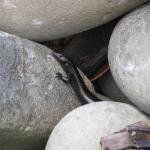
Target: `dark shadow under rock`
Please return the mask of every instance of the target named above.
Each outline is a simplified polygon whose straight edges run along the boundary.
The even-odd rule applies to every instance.
[[[107,60],[107,48],[111,34],[115,26],[118,21],[118,19],[116,20],[99,27],[93,29],[82,33],[75,36],[69,44],[63,49],[62,53],[71,60],[72,60],[75,65],[76,65],[89,77],[94,74],[99,67]]]

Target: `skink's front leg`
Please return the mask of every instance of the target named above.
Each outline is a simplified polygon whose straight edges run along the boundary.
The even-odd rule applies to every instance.
[[[57,72],[55,77],[60,80],[61,80],[65,83],[69,83],[70,79],[70,78],[69,74],[68,76],[64,76],[62,73],[58,72]]]

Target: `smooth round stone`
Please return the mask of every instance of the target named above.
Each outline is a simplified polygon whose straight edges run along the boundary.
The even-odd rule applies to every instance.
[[[31,0],[0,0],[0,29],[4,31],[25,37],[33,40],[40,41],[44,41],[52,39],[55,39],[68,36],[91,28],[102,24],[107,22],[128,11],[147,1],[147,0],[101,0],[58,0]]]
[[[63,73],[62,69],[58,63],[51,55],[51,50],[43,46],[33,42],[2,32],[0,32],[0,119],[0,150],[42,150],[45,146],[48,137],[54,127],[63,116],[80,105],[80,103],[73,90],[67,85],[60,81],[55,78],[55,75],[58,71]]]
[[[112,35],[109,46],[109,50],[108,55],[110,67],[111,70],[114,78],[120,88],[127,97],[135,104],[141,109],[147,113],[150,114],[150,3],[148,3],[148,4],[136,10],[128,15],[122,19],[116,27]]]
[[[122,92],[116,84],[110,72],[110,71],[108,72],[104,75],[98,79],[99,86],[101,90],[104,94],[105,96],[109,97],[113,100],[118,102],[131,103],[128,99]]]
[[[100,141],[101,137],[105,136],[119,130],[123,128],[127,125],[135,123],[139,121],[144,121],[150,124],[150,120],[135,108],[130,105],[117,102],[99,102],[95,103],[92,103],[81,107],[76,109],[63,118],[55,128],[52,133],[49,139],[45,150],[100,150]]]

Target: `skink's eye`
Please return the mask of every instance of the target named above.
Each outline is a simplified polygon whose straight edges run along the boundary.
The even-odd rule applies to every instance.
[[[60,54],[59,57],[63,60],[66,58],[64,56]]]

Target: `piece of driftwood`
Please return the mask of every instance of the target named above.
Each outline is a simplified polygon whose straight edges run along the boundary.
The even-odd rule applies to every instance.
[[[106,136],[102,138],[101,139],[101,150],[137,150],[150,150],[150,126],[147,125],[149,124],[142,122],[138,122],[134,124],[128,126],[122,130],[118,132],[116,132],[110,135]]]

